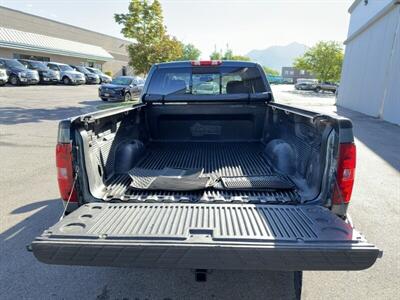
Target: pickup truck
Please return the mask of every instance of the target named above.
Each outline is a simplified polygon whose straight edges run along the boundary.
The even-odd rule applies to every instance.
[[[59,127],[56,160],[60,193],[65,206],[65,217],[32,241],[31,248],[37,260],[49,264],[127,267],[184,268],[197,270],[220,269],[300,271],[305,270],[361,270],[371,267],[382,253],[353,227],[347,213],[353,187],[356,164],[356,152],[351,121],[345,118],[317,113],[276,103],[263,70],[259,65],[251,62],[213,61],[157,63],[150,69],[139,104],[99,111],[61,121]]]

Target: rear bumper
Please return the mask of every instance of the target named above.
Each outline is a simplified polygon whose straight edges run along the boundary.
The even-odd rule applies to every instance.
[[[39,82],[39,80],[38,79],[26,78],[20,78],[19,81],[20,79],[20,84],[25,85],[31,85],[38,84]]]
[[[123,94],[115,93],[108,93],[108,96],[106,95],[107,93],[101,93],[103,92],[99,93],[99,97],[101,98],[105,98],[109,100],[107,101],[120,101],[124,100],[124,96]]]
[[[100,83],[100,79],[99,78],[95,79],[97,78],[86,78],[86,84],[98,84]]]
[[[270,270],[294,271],[305,270],[360,270],[368,268],[373,265],[380,254],[379,249],[369,243],[349,225],[325,208],[312,206],[232,204],[213,204],[155,203],[151,204],[137,203],[93,203],[82,206],[38,237],[32,243],[33,253],[39,261],[50,264],[99,266],[167,268],[214,269]]]
[[[86,82],[86,80],[82,79],[77,79],[73,78],[75,79],[71,79],[71,83],[77,85],[85,84]]]
[[[51,264],[97,266],[129,267],[166,268],[206,269],[268,270],[292,271],[305,270],[362,270],[371,267],[379,256],[379,250],[374,247],[361,247],[357,249],[350,249],[343,245],[339,245],[326,247],[322,246],[307,247],[299,245],[266,245],[262,246],[228,245],[211,245],[159,243],[108,241],[101,242],[88,240],[84,241],[54,241],[50,242],[37,240],[31,245],[35,256],[40,262]]]
[[[50,77],[42,76],[40,79],[40,83],[45,84],[53,84],[58,83],[61,81],[56,77]]]

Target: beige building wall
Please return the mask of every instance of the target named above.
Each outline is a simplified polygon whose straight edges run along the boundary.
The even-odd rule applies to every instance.
[[[126,47],[131,43],[127,40],[121,39],[71,25],[29,14],[0,6],[0,27],[5,27],[23,31],[36,33],[79,42],[95,45],[101,47],[111,54],[115,59],[108,62],[103,62],[102,71],[111,71],[115,75],[121,75],[123,66],[128,67],[128,63],[129,59]],[[77,63],[75,57],[70,59],[74,62],[65,61],[66,57],[62,57],[60,56],[58,61],[65,63]],[[53,55],[46,55],[43,54],[40,56],[57,57]],[[78,58],[79,62],[83,63],[88,62]],[[25,54],[24,50],[19,52]],[[54,61],[57,61],[55,57]]]

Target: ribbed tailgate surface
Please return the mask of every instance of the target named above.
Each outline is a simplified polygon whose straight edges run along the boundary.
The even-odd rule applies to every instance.
[[[186,242],[212,243],[225,242],[248,242],[255,243],[276,241],[297,242],[336,242],[340,241],[351,242],[359,241],[361,237],[347,224],[324,208],[315,206],[263,205],[241,204],[201,204],[167,203],[161,204],[109,203],[86,204],[44,233],[47,238],[70,238],[124,240],[128,239],[143,240],[162,240]]]

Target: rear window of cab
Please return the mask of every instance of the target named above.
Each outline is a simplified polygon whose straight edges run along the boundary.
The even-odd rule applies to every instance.
[[[152,76],[149,83],[147,94],[160,95],[180,95],[184,94],[191,95],[212,95],[235,94],[253,94],[266,92],[266,86],[258,68],[254,67],[231,67],[217,66],[206,67],[202,66],[200,67],[182,67],[160,68],[155,71]]]

